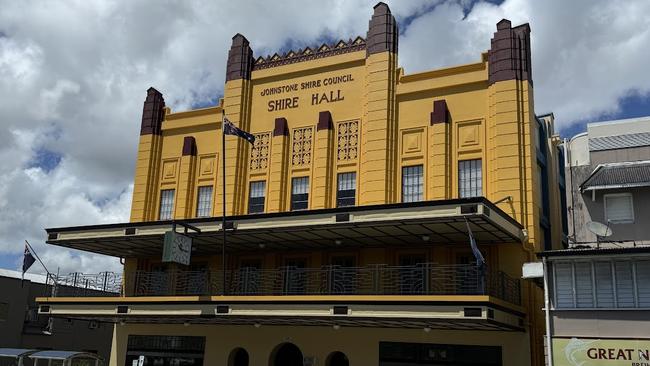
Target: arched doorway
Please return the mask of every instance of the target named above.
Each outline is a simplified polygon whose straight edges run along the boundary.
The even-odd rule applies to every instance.
[[[271,356],[271,366],[303,366],[303,355],[299,348],[295,345],[291,343],[284,343],[277,347],[275,351]]]
[[[344,353],[338,351],[332,353],[327,357],[326,366],[349,366],[349,361],[347,357]]]
[[[245,349],[241,348],[235,348],[230,354],[228,362],[228,366],[248,366],[249,364],[249,357],[248,353]]]

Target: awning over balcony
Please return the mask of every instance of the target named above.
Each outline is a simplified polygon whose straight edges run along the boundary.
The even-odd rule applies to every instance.
[[[639,187],[643,187],[650,186],[650,161],[638,161],[634,162],[610,163],[599,165],[579,188],[583,191],[610,189],[615,189]]]
[[[236,216],[228,217],[236,228],[228,233],[228,251],[249,251],[262,249],[315,249],[339,246],[372,247],[406,244],[468,244],[468,238],[465,219],[469,222],[476,241],[480,244],[494,244],[519,242],[523,239],[522,226],[499,208],[484,198],[477,198],[354,207]],[[162,253],[164,233],[172,229],[173,221],[156,221],[152,222],[127,223],[46,229],[49,238],[46,243],[119,257],[156,256]],[[222,239],[221,217],[182,220],[202,230],[200,234],[193,234],[193,255],[220,254]]]

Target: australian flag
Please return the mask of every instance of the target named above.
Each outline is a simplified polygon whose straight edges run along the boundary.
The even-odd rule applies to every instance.
[[[478,250],[477,244],[475,240],[467,219],[465,217],[465,220],[468,232],[470,243],[471,249],[476,260],[476,263],[479,268],[483,268],[485,264],[485,261],[483,256],[479,249]]]
[[[255,139],[254,135],[240,129],[233,124],[224,116],[223,121],[223,133],[226,135],[231,135],[240,137],[252,144],[254,143]]]
[[[36,260],[35,258],[29,249],[28,245],[26,244],[25,243],[24,254],[22,270],[23,276],[24,277],[25,272],[31,267]]]

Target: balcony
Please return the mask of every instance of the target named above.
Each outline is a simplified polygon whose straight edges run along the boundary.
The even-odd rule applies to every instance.
[[[53,285],[52,297],[83,297],[116,296],[138,297],[149,296],[211,296],[218,295],[239,296],[327,296],[434,295],[484,295],[491,296],[515,305],[521,305],[521,291],[519,281],[500,271],[481,270],[476,265],[445,265],[426,263],[412,266],[373,265],[362,267],[348,267],[328,266],[313,268],[282,267],[274,269],[243,268],[226,272],[225,291],[222,271],[179,271],[153,272],[139,271],[123,275],[113,273],[87,274],[75,273],[65,276],[53,276],[49,279]]]

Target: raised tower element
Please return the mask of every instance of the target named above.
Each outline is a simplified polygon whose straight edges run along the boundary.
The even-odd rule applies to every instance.
[[[398,53],[398,29],[397,24],[387,4],[381,2],[374,6],[374,12],[369,24],[369,29],[367,33],[366,47],[367,55],[389,51],[389,52]]]
[[[528,80],[532,85],[531,53],[530,42],[530,27],[528,23],[512,28],[510,20],[504,19],[497,23],[497,30],[491,40],[491,48],[489,52],[489,85],[498,81],[513,80]]]
[[[162,94],[152,87],[147,90],[147,95],[143,107],[140,136],[135,172],[131,216],[131,221],[135,222],[139,221],[154,220],[158,218],[155,217],[158,189],[158,183],[160,164],[160,157],[162,145],[161,131],[165,113],[165,102]]]
[[[153,134],[160,135],[161,131],[161,127],[164,115],[165,102],[163,96],[159,91],[152,87],[147,90],[147,96],[143,106],[142,120],[141,125],[141,135]]]
[[[251,73],[254,60],[252,50],[247,39],[242,35],[238,33],[232,39],[232,43],[228,55],[223,108],[228,119],[237,126],[245,130],[250,130]],[[226,196],[231,198],[227,203],[226,211],[228,215],[244,213],[245,194],[246,190],[245,176],[248,162],[249,150],[249,144],[241,139],[230,136],[226,136]],[[219,189],[217,199],[217,207],[222,207],[222,193]]]
[[[249,44],[249,41],[241,34],[237,33],[232,39],[232,44],[228,54],[226,77],[226,82],[231,80],[242,79],[246,79],[250,80],[251,76],[252,66],[254,61],[253,56],[253,52]]]
[[[381,2],[374,6],[374,12],[370,21],[367,36],[366,69],[364,105],[365,132],[362,136],[359,186],[365,188],[359,193],[359,205],[392,203],[397,201],[397,185],[396,162],[397,142],[396,103],[395,92],[397,72],[397,48],[398,30],[396,22],[388,6]]]

